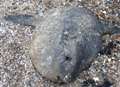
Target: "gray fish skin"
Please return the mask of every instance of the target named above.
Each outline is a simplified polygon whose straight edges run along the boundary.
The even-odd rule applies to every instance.
[[[100,50],[102,46],[101,40],[100,29],[102,28],[99,22],[95,16],[88,10],[84,8],[76,7],[68,7],[64,8],[57,8],[52,10],[46,14],[44,21],[43,21],[38,29],[37,28],[38,31],[34,33],[33,40],[31,45],[31,49],[30,51],[33,64],[37,71],[44,77],[53,81],[60,82],[58,81],[67,82],[74,80],[79,72],[80,72],[84,71],[82,70],[89,66],[90,63],[96,55]]]

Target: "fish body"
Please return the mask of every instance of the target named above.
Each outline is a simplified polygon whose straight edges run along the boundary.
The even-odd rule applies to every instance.
[[[41,24],[37,32],[35,33],[33,41],[32,40],[31,51],[32,61],[37,70],[45,77],[54,81],[60,80],[59,81],[67,82],[71,80],[76,77],[76,75],[89,65],[89,64],[91,61],[100,50],[102,46],[101,41],[101,36],[99,32],[99,29],[101,29],[100,23],[98,22],[96,17],[92,15],[92,13],[84,8],[72,7],[70,8],[64,8],[51,10],[45,17],[45,19]]]

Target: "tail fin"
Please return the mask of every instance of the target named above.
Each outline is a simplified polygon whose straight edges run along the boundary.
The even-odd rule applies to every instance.
[[[18,15],[8,15],[3,18],[7,21],[10,21],[16,24],[19,24],[23,25],[28,26],[33,24],[33,19],[35,18],[31,15],[26,15],[28,14],[20,15],[22,14]]]

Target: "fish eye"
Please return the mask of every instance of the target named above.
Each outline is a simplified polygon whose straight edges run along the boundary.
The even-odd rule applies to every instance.
[[[71,61],[73,59],[71,57],[65,56],[65,60],[67,61]]]

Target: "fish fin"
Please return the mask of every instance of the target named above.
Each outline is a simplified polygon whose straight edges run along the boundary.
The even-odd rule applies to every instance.
[[[33,24],[34,17],[31,15],[24,14],[20,14],[18,15],[10,15],[4,16],[4,19],[7,21],[14,22],[12,23],[24,25],[26,26],[29,26]]]
[[[113,24],[112,24],[108,22],[104,22],[102,23],[103,25],[102,33],[103,35],[106,34],[110,34],[111,35],[116,34],[120,34],[120,26],[116,24],[117,25]]]

